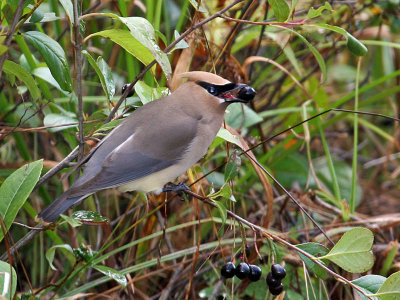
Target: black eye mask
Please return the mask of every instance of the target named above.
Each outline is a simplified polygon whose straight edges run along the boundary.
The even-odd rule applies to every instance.
[[[245,84],[241,84],[229,83],[223,85],[219,85],[208,83],[209,82],[198,81],[197,84],[206,89],[208,93],[212,95],[225,100],[225,102],[241,102],[246,103],[252,100],[256,94],[255,90],[251,87]]]

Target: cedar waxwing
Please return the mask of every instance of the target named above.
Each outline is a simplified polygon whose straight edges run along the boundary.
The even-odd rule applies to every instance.
[[[37,220],[45,224],[53,222],[70,207],[92,194],[100,190],[116,187],[121,191],[161,192],[171,190],[162,186],[175,179],[191,167],[203,156],[214,139],[223,122],[225,110],[230,103],[239,102],[246,103],[252,100],[256,93],[253,88],[245,84],[236,84],[211,73],[196,71],[180,74],[189,80],[184,83],[171,94],[161,99],[148,103],[137,109],[115,128],[87,155],[83,173],[66,192],[38,214]]]

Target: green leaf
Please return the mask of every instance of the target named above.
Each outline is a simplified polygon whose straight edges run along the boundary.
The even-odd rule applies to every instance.
[[[385,277],[378,275],[366,275],[352,281],[351,282],[356,285],[361,289],[368,294],[372,294],[376,293],[385,281],[386,279]],[[357,292],[363,300],[367,300],[369,299],[356,290]],[[375,297],[371,297],[375,300],[379,300]]]
[[[44,14],[41,10],[37,9],[36,9],[31,16],[29,21],[33,23],[37,23],[40,22],[44,18]],[[31,4],[30,4],[26,7],[29,7],[31,10],[35,7]]]
[[[74,227],[72,228],[78,227],[82,225],[82,221],[81,223],[80,221],[66,215],[62,214],[60,216],[72,227]]]
[[[100,36],[108,38],[123,48],[132,55],[144,64],[147,65],[151,63],[154,59],[152,53],[143,45],[136,39],[134,37],[130,32],[126,30],[116,29],[106,30],[95,33],[88,36],[87,39],[96,36]]]
[[[234,150],[231,154],[227,162],[225,169],[225,173],[224,174],[226,183],[227,182],[233,180],[238,174],[240,169],[241,161],[241,159],[237,150]]]
[[[53,246],[47,250],[45,255],[48,262],[52,270],[58,270],[54,267],[53,263],[56,249],[63,249],[73,254],[73,250],[71,246],[67,244],[63,244],[61,245],[57,245]]]
[[[75,23],[74,22],[73,5],[71,0],[59,0],[59,1],[63,7],[65,12],[68,17],[71,24]]]
[[[396,300],[400,299],[400,272],[397,272],[389,276],[379,289],[377,293],[375,295],[381,300]]]
[[[135,84],[134,88],[142,103],[145,104],[152,101],[160,98],[163,96],[167,95],[168,89],[163,87],[153,88],[148,85],[143,81],[139,81]]]
[[[105,124],[104,124],[99,128],[95,131],[95,134],[106,131],[113,129],[120,124],[123,120],[124,119],[116,119],[118,120],[113,120]]]
[[[166,53],[161,50],[158,45],[155,36],[155,31],[153,27],[149,21],[144,18],[140,17],[120,17],[117,15],[110,13],[106,13],[102,15],[104,15],[116,19],[120,21],[128,27],[133,38],[148,50],[160,65],[166,76],[168,78],[172,72],[171,66]],[[88,38],[94,35],[99,35],[99,32],[94,34],[87,37]]]
[[[54,78],[51,73],[49,68],[47,67],[38,67],[40,68],[35,68],[32,72],[32,74],[44,80],[53,86],[60,91],[60,92],[69,97],[71,96],[71,93],[66,91],[62,89],[58,83]]]
[[[103,89],[109,101],[111,101],[115,93],[115,85],[110,68],[101,56],[98,57],[97,62],[96,62],[90,54],[85,50],[81,52],[86,56],[88,60],[90,65],[92,66],[99,78]]]
[[[308,47],[315,57],[321,70],[322,74],[322,80],[321,78],[322,83],[326,81],[327,75],[326,67],[325,62],[322,56],[318,51],[312,44],[308,42],[308,40],[299,33],[294,30],[290,28],[284,27],[285,26],[274,25],[274,26],[290,32],[298,36]]]
[[[368,50],[364,44],[363,44],[357,39],[352,35],[349,32],[347,35],[347,47],[351,53],[352,52],[354,55],[359,56],[365,56],[368,52]]]
[[[1,261],[0,262],[0,298],[3,299],[13,299],[15,294],[17,282],[17,276],[14,268],[9,264],[5,262]]]
[[[232,103],[228,108],[225,117],[226,123],[230,126],[234,128],[242,128],[242,127],[246,128],[254,125],[264,120],[254,111],[249,107],[245,105],[238,103]]]
[[[8,231],[18,212],[25,202],[35,186],[40,176],[43,165],[43,160],[39,160],[34,162],[26,164],[8,176],[0,187],[0,213],[5,225],[7,231]],[[4,237],[4,232],[0,229],[0,242]]]
[[[308,12],[307,17],[307,19],[310,19],[315,18],[320,16],[324,10],[334,11],[329,3],[330,2],[324,2],[326,3],[322,6],[321,6],[316,9],[315,10],[312,6]]]
[[[241,143],[238,137],[237,137],[231,133],[226,129],[221,127],[217,134],[217,138],[220,138],[233,144],[235,144],[240,147],[241,147]]]
[[[179,49],[184,49],[189,47],[189,46],[185,40],[184,39],[180,41],[175,45],[174,50]],[[179,38],[180,36],[179,32],[175,30],[174,29],[174,34],[175,40]]]
[[[289,6],[286,2],[285,0],[269,0],[269,4],[270,4],[273,11],[278,22],[284,22],[289,18],[290,10]]]
[[[108,220],[106,217],[102,216],[98,213],[93,211],[75,211],[70,217],[84,224],[91,225],[100,225],[108,222]]]
[[[330,251],[326,247],[322,245],[317,243],[310,242],[308,243],[307,243],[296,245],[296,247],[316,257],[322,256],[327,254]],[[322,268],[318,265],[312,260],[306,256],[299,252],[298,253],[300,257],[304,262],[309,270],[311,271],[321,279],[325,280],[328,278],[328,274],[326,270]],[[325,262],[319,260],[319,262],[325,265]]]
[[[221,230],[224,226],[226,222],[227,216],[227,210],[223,203],[219,201],[213,201],[217,206],[219,213],[220,217],[221,215],[222,223],[220,229]]]
[[[35,100],[39,99],[41,94],[39,89],[37,86],[37,84],[32,76],[23,68],[19,65],[11,61],[7,60],[5,60],[3,67],[4,72],[8,74],[12,74],[18,78],[23,82],[24,82],[30,92],[31,95],[33,100]]]
[[[127,285],[127,280],[125,276],[120,272],[116,270],[105,266],[99,265],[94,265],[93,268],[105,275],[114,280],[118,283],[124,287],[128,286]]]
[[[76,118],[69,116],[71,115],[50,113],[46,115],[43,121],[45,126],[65,125],[65,126],[56,127],[46,129],[50,132],[56,132],[64,130],[69,128],[76,127],[79,125],[77,124],[73,124],[78,122]],[[68,124],[72,124],[74,125],[67,125]]]
[[[367,54],[368,50],[364,44],[363,44],[357,39],[352,35],[346,31],[346,30],[340,27],[326,24],[314,24],[308,26],[313,26],[326,29],[332,31],[333,31],[342,35],[346,38],[347,44],[347,48],[348,48],[350,52],[357,56],[363,56]]]
[[[160,65],[165,74],[168,78],[172,72],[171,66],[167,56],[159,47],[156,41],[155,36],[155,32],[153,27],[149,21],[144,18],[138,17],[130,17],[124,18],[120,17],[119,19],[128,27],[132,35],[153,54],[154,57]]]
[[[280,160],[276,160],[271,163],[269,167],[273,170],[276,177],[279,182],[285,187],[290,188],[296,181],[300,186],[305,187],[307,182],[309,167],[306,158],[298,153],[292,153],[285,158]]]
[[[320,257],[320,259],[328,259],[347,271],[353,273],[361,273],[371,269],[374,263],[374,258],[371,252],[374,237],[372,232],[366,228],[356,227],[345,233],[327,255]]]
[[[195,0],[189,0],[189,1],[195,9],[199,9],[197,10],[202,13],[206,13],[207,12],[202,5],[199,6],[198,2]]]
[[[61,46],[56,41],[45,34],[41,32],[37,31],[30,31],[25,33],[25,36],[30,43],[39,51],[45,61],[51,72],[53,76],[59,84],[62,89],[66,91],[72,91],[72,83],[70,73],[70,68],[69,68],[65,53]]]

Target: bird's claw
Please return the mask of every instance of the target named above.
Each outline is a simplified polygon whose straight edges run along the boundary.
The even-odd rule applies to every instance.
[[[170,183],[170,184],[162,189],[163,192],[177,192],[179,194],[188,190],[190,190],[190,189],[187,185],[183,183],[173,184]]]

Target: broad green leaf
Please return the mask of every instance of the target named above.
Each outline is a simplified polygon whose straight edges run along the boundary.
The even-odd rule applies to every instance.
[[[285,187],[290,188],[296,181],[300,186],[305,187],[306,185],[309,171],[309,167],[306,158],[298,153],[292,153],[281,160],[277,160],[272,162],[269,166],[274,173],[278,181]]]
[[[322,74],[322,80],[321,78],[322,83],[326,81],[327,76],[325,75],[327,74],[325,62],[322,56],[318,51],[312,44],[308,42],[308,40],[299,33],[294,30],[290,28],[284,27],[285,26],[274,25],[274,26],[290,32],[298,36],[308,47],[315,57],[321,70]]]
[[[47,250],[45,255],[48,262],[52,270],[58,270],[54,267],[53,263],[56,249],[63,249],[73,254],[73,250],[71,246],[67,244],[63,244],[61,245],[57,245],[53,246]]]
[[[238,137],[237,137],[231,133],[226,129],[221,127],[217,134],[217,138],[220,138],[233,144],[235,144],[240,147],[241,147],[241,143]]]
[[[108,222],[108,220],[106,217],[102,216],[98,213],[93,211],[75,211],[70,217],[84,224],[91,225],[100,225]]]
[[[320,16],[324,10],[328,10],[331,11],[333,10],[329,2],[325,2],[325,4],[324,5],[319,7],[316,9],[315,10],[312,6],[308,12],[307,17],[309,19],[315,18]]]
[[[374,262],[374,258],[371,250],[374,238],[373,233],[367,228],[356,227],[345,233],[327,255],[320,257],[320,259],[328,259],[347,271],[353,273],[361,273],[371,269]]]
[[[313,26],[323,28],[328,30],[333,31],[342,35],[346,38],[347,44],[347,48],[348,48],[350,52],[357,56],[363,56],[367,54],[368,53],[368,49],[357,39],[352,35],[349,33],[344,29],[340,27],[326,24],[314,24],[308,26]]]
[[[113,129],[120,124],[123,120],[124,119],[116,119],[118,120],[113,120],[103,125],[94,132],[97,133],[107,131]]]
[[[71,96],[71,93],[66,91],[62,89],[61,88],[57,81],[55,80],[48,67],[38,67],[40,68],[35,68],[32,72],[32,74],[44,80],[53,86],[65,95],[67,96]]]
[[[43,165],[43,160],[40,160],[24,165],[7,177],[0,187],[0,213],[5,225],[5,230],[9,229],[17,214],[25,202],[35,186],[40,176]],[[0,242],[4,237],[4,232],[0,229]]]
[[[45,127],[46,126],[55,126],[57,125],[57,127],[50,128],[46,129],[50,132],[56,132],[64,130],[69,128],[76,127],[78,126],[77,122],[78,122],[76,118],[69,116],[71,115],[61,114],[51,113],[46,115],[43,121]],[[64,126],[58,126],[59,125],[66,125]]]
[[[30,92],[31,95],[33,100],[35,100],[39,99],[41,94],[39,89],[37,86],[37,84],[32,76],[23,68],[19,65],[11,61],[7,60],[5,60],[3,67],[4,72],[8,74],[12,74],[18,78],[23,82],[24,82]]]
[[[310,242],[308,243],[307,243],[296,245],[296,247],[316,257],[322,256],[327,254],[329,251],[326,247],[322,245],[317,243]],[[325,280],[328,278],[328,274],[326,270],[322,268],[313,261],[306,256],[299,252],[298,253],[300,257],[304,262],[309,270],[311,271],[321,279]],[[320,260],[319,262],[325,265],[325,263],[324,262]]]
[[[152,101],[160,98],[167,95],[168,89],[163,87],[161,87],[155,88],[151,87],[144,82],[139,80],[135,85],[134,88],[142,103],[145,104]]]
[[[224,174],[226,183],[227,182],[233,180],[238,174],[240,169],[241,161],[241,159],[237,150],[234,150],[231,154],[229,158],[225,167],[225,172]]]
[[[126,287],[127,283],[127,280],[125,276],[120,272],[116,270],[105,266],[99,265],[94,265],[93,268],[105,275],[114,280],[118,283],[124,287]]]
[[[284,22],[289,18],[290,10],[289,6],[286,2],[285,0],[269,0],[268,2],[271,6],[271,7],[274,12],[276,18],[278,22]]]
[[[72,91],[72,83],[70,74],[70,70],[66,56],[64,51],[58,42],[41,32],[37,31],[30,31],[25,33],[26,38],[40,53],[45,61],[51,72],[53,76],[59,84],[62,89],[66,91]]]
[[[103,89],[109,101],[111,101],[115,93],[115,85],[110,68],[101,56],[98,57],[97,62],[96,62],[90,54],[85,50],[81,52],[86,56],[88,60],[90,65],[92,66],[99,78]]]
[[[153,54],[154,57],[160,65],[165,74],[168,78],[172,72],[171,66],[169,61],[167,55],[161,50],[156,42],[154,29],[150,22],[144,18],[138,17],[130,17],[124,18],[120,17],[119,19],[128,27],[132,35]]]
[[[1,261],[0,262],[0,295],[6,299],[13,299],[16,290],[17,280],[17,276],[14,268],[9,264],[5,262]]]
[[[74,22],[73,7],[72,1],[70,0],[59,0],[59,1],[63,7],[65,12],[69,19],[71,24],[75,23]]]
[[[397,272],[389,276],[379,289],[375,295],[381,300],[396,300],[400,299],[400,271]]]
[[[161,50],[158,45],[155,36],[155,31],[153,27],[149,21],[144,18],[140,17],[121,17],[117,15],[110,13],[102,14],[120,21],[127,26],[130,31],[130,34],[142,45],[150,51],[154,59],[159,63],[167,78],[169,77],[172,72],[171,66],[166,53]],[[94,35],[98,35],[98,33],[88,36],[88,38]]]
[[[356,285],[361,289],[368,294],[375,294],[379,289],[385,281],[386,279],[385,277],[378,275],[366,275],[352,281],[352,283]],[[357,292],[363,300],[368,300],[368,298],[363,295],[359,292],[357,290]],[[375,300],[379,299],[375,297],[371,297]]]
[[[44,13],[39,9],[37,8],[33,13],[31,16],[29,21],[33,23],[37,23],[41,21],[44,17]],[[31,4],[30,4],[26,7],[29,7],[31,10],[35,7]]]
[[[254,125],[264,120],[254,111],[249,107],[245,105],[238,103],[232,103],[228,108],[225,117],[226,123],[230,126],[234,128],[246,128]]]
[[[115,85],[111,70],[108,65],[102,57],[101,56],[97,59],[96,63],[100,70],[103,78],[102,84],[103,88],[107,95],[109,100],[111,101],[115,93]]]
[[[349,33],[348,32],[347,39],[347,47],[354,55],[359,56],[365,56],[368,52],[368,50],[364,44],[362,43],[352,35]]]
[[[133,36],[129,31],[118,29],[114,29],[110,30],[106,30],[95,33],[88,36],[87,39],[96,36],[100,36],[108,38],[123,48],[132,55],[144,64],[147,65],[151,63],[154,59],[152,53]]]

